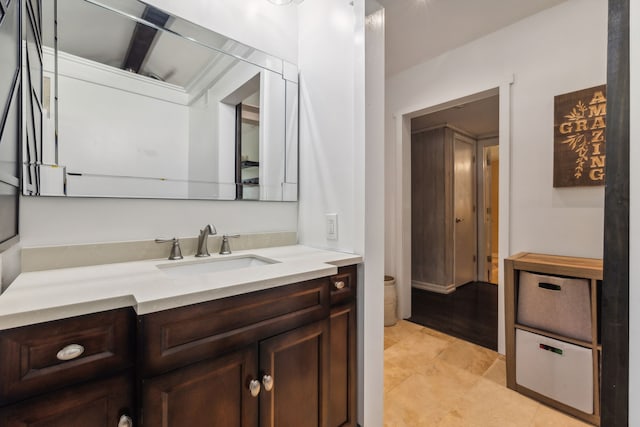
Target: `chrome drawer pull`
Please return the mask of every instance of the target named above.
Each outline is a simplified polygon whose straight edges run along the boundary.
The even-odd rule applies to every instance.
[[[61,349],[57,354],[57,359],[64,361],[72,360],[80,356],[84,353],[84,346],[77,344],[70,344]]]
[[[117,427],[133,427],[133,423],[132,419],[128,416],[126,415],[122,415],[119,420],[118,425]]]
[[[336,281],[334,284],[335,288],[339,290],[343,289],[345,286],[345,282],[343,281]]]

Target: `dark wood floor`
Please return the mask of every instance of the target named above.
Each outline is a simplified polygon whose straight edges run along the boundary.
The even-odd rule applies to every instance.
[[[472,282],[457,288],[455,292],[446,295],[412,288],[412,316],[409,320],[413,322],[491,349],[497,351],[497,309],[498,305],[497,296],[498,285],[481,282]]]

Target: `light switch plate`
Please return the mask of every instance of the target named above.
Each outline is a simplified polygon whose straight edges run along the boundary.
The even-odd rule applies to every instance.
[[[338,238],[337,217],[337,213],[325,213],[326,223],[326,236],[327,240],[337,240]]]

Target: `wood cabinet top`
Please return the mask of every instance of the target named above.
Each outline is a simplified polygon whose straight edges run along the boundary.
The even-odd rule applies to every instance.
[[[602,280],[603,276],[603,259],[591,258],[572,257],[564,256],[521,252],[505,259],[512,264],[514,269],[551,274],[579,277],[591,279]]]

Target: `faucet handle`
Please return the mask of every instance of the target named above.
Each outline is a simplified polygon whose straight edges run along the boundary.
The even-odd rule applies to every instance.
[[[223,237],[219,254],[225,255],[227,254],[231,254],[230,246],[228,240],[228,238],[237,238],[241,236],[239,234],[235,234],[231,235],[224,234]]]
[[[169,239],[155,239],[156,244],[157,243],[163,243],[172,242],[172,246],[170,254],[168,258],[170,260],[176,260],[183,259],[179,243],[179,239],[175,238]]]

